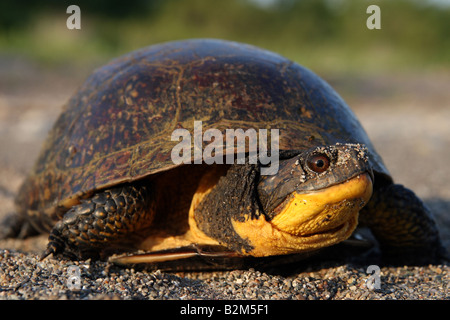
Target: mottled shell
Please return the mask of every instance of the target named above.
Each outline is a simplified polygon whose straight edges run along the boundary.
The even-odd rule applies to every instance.
[[[187,128],[192,134],[195,120],[203,120],[203,132],[210,128],[224,129],[280,129],[280,149],[302,150],[315,146],[344,142],[365,143],[369,149],[372,165],[375,171],[388,174],[387,171],[353,112],[330,86],[310,71],[289,60],[278,55],[252,46],[220,40],[189,40],[151,46],[125,55],[96,70],[69,101],[51,131],[33,170],[20,191],[17,202],[20,212],[46,212],[53,215],[58,206],[70,204],[85,194],[124,182],[130,182],[174,167],[171,157],[171,150],[179,141],[171,141],[171,133],[178,128]]]

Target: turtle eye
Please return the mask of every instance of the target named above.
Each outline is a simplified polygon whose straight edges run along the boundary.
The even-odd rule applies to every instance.
[[[325,171],[329,168],[330,164],[330,161],[329,157],[325,154],[315,154],[308,158],[307,162],[307,166],[313,171],[317,173],[321,173]]]

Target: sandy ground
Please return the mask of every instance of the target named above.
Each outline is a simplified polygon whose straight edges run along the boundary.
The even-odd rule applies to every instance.
[[[322,260],[302,263],[287,270],[239,270],[224,272],[179,273],[151,272],[118,268],[103,262],[89,261],[74,262],[50,258],[43,261],[37,259],[47,240],[43,236],[22,241],[8,240],[0,241],[0,299],[380,299],[450,299],[448,289],[450,265],[446,262],[425,266],[381,266],[381,288],[370,291],[365,284],[370,275],[366,269],[372,262],[370,258]],[[355,111],[395,179],[416,192],[432,210],[440,229],[444,245],[450,250],[450,139],[450,73],[422,74],[369,78],[342,78],[328,79],[331,83]],[[89,72],[48,71],[25,61],[4,57],[0,61],[0,219],[13,210],[13,197],[38,154],[41,144],[62,106]],[[80,286],[74,289],[67,284],[69,267],[77,265],[81,278]]]

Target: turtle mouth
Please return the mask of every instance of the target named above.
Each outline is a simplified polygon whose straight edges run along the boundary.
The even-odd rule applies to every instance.
[[[260,215],[258,219],[251,219],[244,221],[232,221],[234,229],[242,238],[247,240],[253,248],[248,254],[255,256],[265,256],[298,253],[312,251],[338,243],[349,238],[357,226],[359,210],[369,201],[372,193],[372,180],[369,173],[363,172],[344,182],[314,192],[302,193],[294,192],[287,201],[283,203],[279,213],[272,220],[267,220],[264,215]]]
[[[353,177],[345,182],[333,185],[329,187],[305,193],[294,192],[277,210],[279,213],[269,222],[276,228],[293,236],[302,237],[333,235],[337,235],[341,238],[350,236],[352,231],[349,227],[356,227],[359,211],[369,200],[372,194],[372,185],[373,177],[370,172],[364,172]]]
[[[356,228],[358,223],[359,214],[356,212],[344,222],[337,227],[322,231],[319,231],[304,235],[303,238],[311,237],[314,241],[319,247],[330,245],[344,240],[348,239]],[[328,243],[329,239],[334,239],[333,243]],[[321,245],[322,242],[325,245]],[[297,236],[296,234],[292,236]]]
[[[337,143],[336,145],[316,147],[300,153],[296,156],[280,161],[278,174],[273,176],[267,176],[261,177],[258,186],[258,193],[260,202],[264,210],[266,217],[270,220],[277,216],[283,209],[287,202],[292,201],[292,194],[311,194],[320,193],[334,186],[340,185],[360,175],[367,173],[373,182],[373,176],[372,169],[368,160],[368,152],[364,145],[356,144],[341,144]]]

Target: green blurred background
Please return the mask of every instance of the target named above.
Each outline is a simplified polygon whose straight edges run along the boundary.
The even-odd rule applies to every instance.
[[[441,71],[450,69],[450,1],[426,0],[208,0],[126,0],[68,1],[54,0],[4,1],[0,1],[0,57],[20,57],[33,60],[49,68],[62,66],[89,69],[103,63],[109,59],[132,50],[156,43],[178,39],[203,37],[228,39],[253,44],[282,54],[321,74],[380,74],[396,72],[408,72]],[[65,27],[68,15],[65,8],[76,3],[81,9],[81,30],[69,30]],[[381,30],[369,30],[366,26],[367,15],[366,10],[371,3],[381,7]]]

